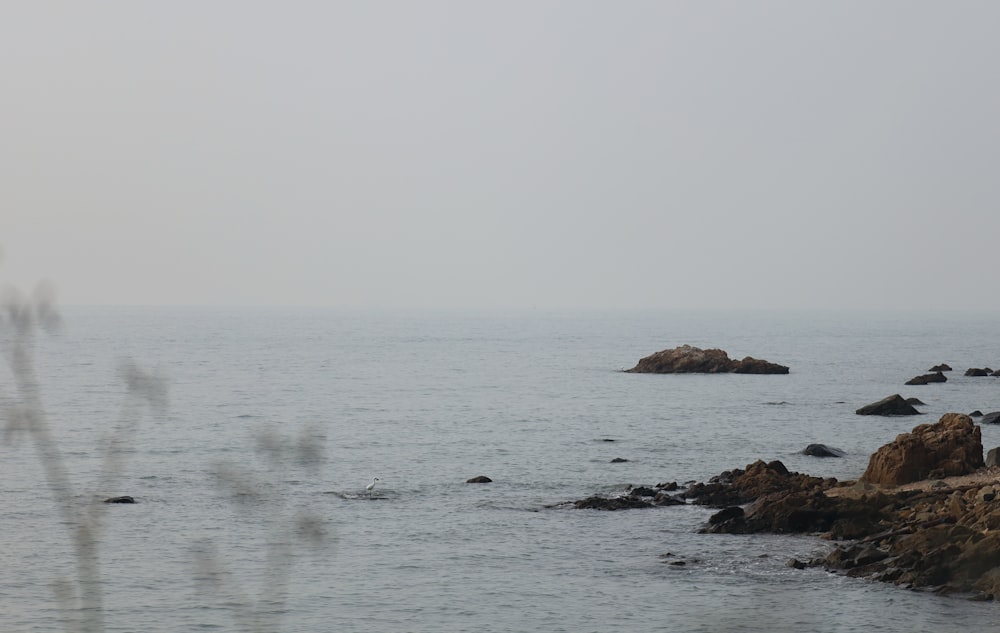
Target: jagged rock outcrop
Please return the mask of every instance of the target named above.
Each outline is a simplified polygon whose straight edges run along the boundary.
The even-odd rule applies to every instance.
[[[1000,599],[1000,517],[1000,507],[996,504],[997,486],[972,484],[956,487],[943,486],[925,491],[909,491],[875,497],[861,497],[860,501],[881,508],[889,517],[886,523],[854,541],[840,546],[823,558],[810,561],[810,565],[843,571],[850,576],[863,577],[915,588],[932,588],[941,593],[961,593],[984,599]]]
[[[777,460],[766,463],[761,459],[741,469],[726,471],[712,478],[706,483],[695,483],[680,495],[696,504],[722,507],[746,504],[760,497],[777,492],[808,491],[820,490],[836,484],[836,479],[826,479],[788,471],[782,462]]]
[[[730,359],[725,351],[718,349],[702,349],[688,345],[684,345],[676,348],[660,351],[639,360],[636,366],[626,371],[630,373],[732,373],[755,374],[789,374],[789,367],[747,356],[741,360]]]
[[[899,435],[893,442],[880,448],[870,458],[868,468],[859,480],[889,487],[931,478],[940,478],[971,473],[984,465],[980,427],[974,424],[970,417],[963,414],[947,413],[937,423],[917,425],[911,432]]]
[[[609,511],[649,508],[658,506],[681,505],[687,503],[682,499],[668,493],[678,489],[677,483],[672,482],[668,484],[658,484],[654,487],[631,487],[623,493],[612,497],[605,497],[596,495],[574,502],[573,506],[578,509],[593,509]]]
[[[898,393],[876,402],[864,406],[856,410],[856,415],[872,415],[885,416],[908,415],[918,415],[920,412],[911,405],[906,402]]]

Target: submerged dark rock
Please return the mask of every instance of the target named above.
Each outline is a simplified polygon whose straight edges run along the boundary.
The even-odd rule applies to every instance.
[[[919,411],[909,404],[898,393],[876,402],[864,406],[856,410],[856,415],[872,415],[885,416],[908,415],[920,415]]]
[[[481,475],[466,480],[466,483],[491,483],[493,480],[487,476]]]
[[[803,454],[818,457],[831,457],[838,458],[842,457],[846,454],[843,450],[822,444],[810,444],[803,450]]]
[[[104,503],[113,504],[135,504],[136,502],[134,498],[130,496],[121,496],[109,498],[104,500]]]
[[[952,371],[952,367],[945,363],[943,363],[933,367],[928,371],[933,372],[937,372]]]
[[[610,511],[626,509],[637,509],[654,507],[651,502],[637,497],[628,496],[614,497],[603,497],[595,495],[585,499],[574,502],[574,507],[578,509],[592,509]]]
[[[611,511],[626,509],[637,509],[673,505],[685,505],[684,499],[669,494],[670,491],[677,490],[679,486],[674,482],[667,484],[659,484],[654,487],[641,486],[637,487],[630,487],[622,494],[610,497],[604,497],[596,495],[574,502],[574,507],[581,509],[594,509]]]
[[[970,368],[966,370],[964,376],[977,377],[989,376],[992,370],[985,368]]]
[[[682,373],[731,373],[754,374],[789,374],[789,367],[767,361],[748,357],[738,360],[730,359],[725,351],[718,349],[702,349],[688,345],[684,345],[676,348],[664,350],[643,358],[626,373],[659,373],[663,374]]]
[[[980,421],[981,424],[995,424],[1000,423],[1000,411],[995,411],[983,415]]]
[[[924,385],[932,383],[942,383],[947,382],[947,378],[942,372],[935,372],[937,373],[926,374],[912,378],[905,383],[907,385]]]

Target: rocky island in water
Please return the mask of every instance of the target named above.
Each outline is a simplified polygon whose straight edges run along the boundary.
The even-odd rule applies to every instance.
[[[727,353],[720,349],[702,349],[688,345],[683,345],[679,347],[660,351],[639,360],[636,366],[626,371],[628,373],[654,373],[663,374],[686,373],[728,373],[751,374],[789,374],[789,367],[747,356],[741,360],[730,359]]]

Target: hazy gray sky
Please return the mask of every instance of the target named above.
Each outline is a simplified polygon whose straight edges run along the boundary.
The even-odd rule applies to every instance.
[[[0,73],[3,77],[0,210],[1,279],[26,287],[43,278],[55,282],[62,304],[263,304],[502,308],[1000,308],[991,253],[1000,233],[1000,36],[1000,2],[655,1],[129,2],[22,2],[5,4],[0,25]]]

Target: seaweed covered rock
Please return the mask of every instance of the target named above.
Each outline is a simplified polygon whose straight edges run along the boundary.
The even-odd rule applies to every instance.
[[[789,367],[767,361],[748,357],[738,360],[730,359],[727,353],[720,349],[702,349],[688,345],[684,345],[673,349],[663,350],[641,359],[628,373],[659,373],[663,374],[682,373],[732,373],[755,374],[789,374]]]

